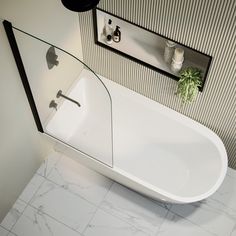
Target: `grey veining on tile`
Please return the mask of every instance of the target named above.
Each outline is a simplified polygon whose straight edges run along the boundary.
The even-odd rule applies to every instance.
[[[97,205],[100,204],[108,190],[109,190],[113,181],[112,181],[106,177],[102,176],[102,175],[83,166],[77,162],[67,157],[63,156],[57,164],[53,167],[51,172],[48,176],[48,180],[49,179],[59,185],[75,194],[79,195],[85,199]]]
[[[11,209],[5,217],[1,223],[1,227],[2,226],[10,231],[11,229],[20,217],[26,207],[27,204],[19,199],[18,199],[12,207]]]
[[[137,229],[125,222],[124,222],[117,218],[108,214],[101,210],[98,210],[95,215],[94,217],[87,227],[84,233],[85,236],[110,236],[108,235],[117,236],[146,236],[149,234],[147,234],[142,231]]]
[[[171,203],[167,203],[165,202],[152,199],[149,199],[152,201],[156,204],[168,210],[172,207],[172,204]]]
[[[33,196],[36,192],[45,179],[41,176],[37,174],[35,174],[31,180],[23,191],[19,197],[19,199],[20,199],[27,203],[31,200]]]
[[[49,215],[68,226],[79,232],[82,232],[96,211],[96,207],[78,196],[51,182],[46,180],[33,198],[30,203],[33,206],[39,209],[43,212]]]
[[[211,196],[211,199],[213,199],[223,206],[225,207],[234,209],[236,211],[236,171],[235,171],[230,168],[228,168],[228,171],[226,176],[221,186],[216,192],[216,193]]]
[[[207,232],[200,227],[177,215],[170,212],[169,212],[165,221],[162,225],[158,232],[156,236],[172,236],[176,235],[187,236],[211,236],[215,235],[208,232]]]
[[[236,236],[236,212],[235,205],[236,193],[235,189],[236,185],[236,171],[231,169],[228,172],[223,184],[215,194],[206,200],[200,202],[184,205],[177,205],[165,204],[145,197],[119,184],[114,182],[66,157],[62,157],[61,154],[48,156],[53,159],[48,161],[51,170],[44,176],[36,174],[34,176],[12,208],[2,222],[0,228],[0,236],[50,236],[48,235],[67,236],[121,236],[172,236],[177,234],[183,236]],[[10,234],[7,229],[11,230]]]
[[[48,158],[45,159],[38,170],[37,169],[37,174],[38,174],[44,177],[48,177],[47,176],[51,171],[52,169],[60,159],[62,154],[60,154],[56,152],[52,152],[48,157]]]
[[[2,227],[0,225],[0,236],[7,236],[9,232],[10,231],[8,231]]]
[[[181,206],[173,205],[171,209],[172,212],[186,218],[193,223],[204,229],[208,232],[217,235],[231,236],[236,234],[236,211],[230,208],[225,207],[223,204],[219,204],[219,202],[209,198],[207,200],[200,202],[190,204]]]
[[[149,199],[144,197],[137,193],[132,191],[127,188],[120,185],[116,183],[114,183],[106,197],[102,203],[100,207],[107,212],[124,220],[135,227],[142,230],[147,233],[154,234],[162,223],[167,213],[167,209],[160,206]]]
[[[18,235],[19,236],[53,236],[51,235],[60,236],[81,236],[81,234],[58,222],[52,218],[48,216],[39,210],[33,208],[29,206],[28,206],[21,217],[18,221],[14,227],[12,231]]]

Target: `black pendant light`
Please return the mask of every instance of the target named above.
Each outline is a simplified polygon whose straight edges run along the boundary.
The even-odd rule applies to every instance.
[[[98,4],[100,0],[61,0],[64,6],[68,9],[72,11],[79,12],[83,12],[93,9]]]

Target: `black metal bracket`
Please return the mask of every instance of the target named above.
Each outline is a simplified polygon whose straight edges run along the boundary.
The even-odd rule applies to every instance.
[[[51,46],[48,50],[46,54],[46,58],[48,69],[52,69],[54,66],[58,66],[59,62],[57,59],[59,57],[56,55],[55,48],[54,46]]]

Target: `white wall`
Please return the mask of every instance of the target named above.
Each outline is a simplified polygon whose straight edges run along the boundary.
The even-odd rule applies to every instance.
[[[52,146],[38,133],[18,72],[2,25],[1,23],[0,30],[0,109],[0,183],[0,221],[10,208],[35,171],[39,166],[43,158],[48,152]],[[69,11],[64,8],[59,0],[52,0],[48,1],[44,0],[39,1],[33,0],[0,0],[0,18],[10,21],[13,25],[56,45],[63,48],[81,58],[82,54],[77,14]]]
[[[55,0],[46,1],[46,0],[41,1],[31,0],[18,1],[14,0],[2,1],[4,10],[3,14],[4,18],[12,22],[12,25],[50,43],[55,45],[69,52],[82,60],[82,51],[78,18],[78,13],[73,12],[68,10],[62,5],[61,1]],[[59,65],[50,70],[47,68],[46,55],[49,45],[22,33],[14,30],[18,45],[34,97],[43,125],[54,109],[49,109],[49,102],[56,97],[57,91],[62,90],[64,94],[72,84],[74,80],[78,75],[82,68],[82,64],[66,54],[56,49],[56,53],[58,56]]]

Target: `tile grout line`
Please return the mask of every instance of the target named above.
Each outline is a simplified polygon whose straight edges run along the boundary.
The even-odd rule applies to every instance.
[[[45,159],[44,162],[45,167],[43,171],[43,175],[39,173],[37,173],[38,171],[37,169],[36,174],[40,175],[41,177],[45,177],[46,176],[46,172],[48,163],[48,159]],[[43,163],[42,163],[40,167],[39,168],[41,167]]]
[[[112,180],[112,183],[109,188],[106,194],[104,195],[103,200],[106,198],[111,189],[115,182]],[[101,200],[101,203],[98,205],[100,206],[102,202]]]
[[[43,184],[46,180],[46,179],[43,181],[42,182],[37,189],[29,201],[27,202],[19,198],[18,199],[26,203],[26,206],[22,212],[17,220],[13,225],[10,230],[11,233],[15,233],[13,232],[12,231],[14,227],[22,216],[25,211],[25,210],[29,205],[30,207],[30,203],[31,201],[34,197],[38,191],[39,189]],[[35,175],[38,175],[36,172]]]
[[[179,217],[186,220],[187,221],[200,228],[204,231],[212,235],[217,236],[219,235],[217,234],[216,234],[207,230],[200,225],[199,225],[185,217],[182,216],[177,213],[174,212],[170,210],[171,213],[178,216]]]
[[[31,204],[32,199],[35,197],[39,190],[42,185],[47,181],[49,181],[54,184],[62,188],[61,186],[48,179],[47,177],[52,170],[49,173],[44,176],[41,175],[36,172],[35,175],[37,175],[43,178],[45,178],[44,179],[35,192],[29,201],[27,202],[19,198],[19,199],[25,203],[26,203],[26,206],[15,223],[11,228],[9,232],[9,230],[6,230],[10,233],[16,234],[12,231],[12,230],[18,221],[22,216],[26,208],[29,206],[38,211],[40,211],[44,214],[58,223],[63,225],[68,228],[69,228],[78,234],[82,234],[71,227],[67,225],[63,222],[61,222],[56,219],[52,216],[48,214],[36,207]],[[56,165],[61,159],[62,154],[59,159],[55,164]],[[64,190],[66,191],[65,188]]]
[[[86,199],[82,196],[71,191],[72,190],[66,189],[61,185],[57,183],[56,183],[53,181],[47,178],[46,179],[45,177],[46,181],[51,182],[51,183],[56,185],[58,187],[64,190],[65,191],[66,191],[75,196],[81,199],[82,199],[87,202],[91,205],[95,206],[93,207],[97,207],[99,206],[94,203]]]
[[[36,195],[38,192],[40,188],[46,181],[50,182],[54,184],[60,188],[61,188],[65,191],[67,191],[71,194],[75,195],[75,196],[80,198],[84,200],[95,207],[96,209],[92,217],[92,219],[99,208],[99,206],[93,203],[82,197],[78,194],[72,193],[70,190],[66,189],[65,189],[60,185],[47,178],[47,177],[49,174],[45,177],[36,173],[35,174],[40,176],[44,178],[44,180],[37,189],[33,196],[32,197],[29,201],[30,202],[27,202],[21,199],[19,199],[27,204],[24,210],[29,206],[35,209],[35,210],[39,210],[40,209],[31,204],[32,200]],[[57,219],[43,211],[42,209],[41,212],[54,220],[59,223],[69,228],[77,233],[81,234],[80,232],[74,229],[63,222],[57,220]],[[103,199],[104,199],[110,190],[112,186],[114,183],[114,181],[113,181],[106,194],[105,194]],[[18,221],[24,212],[25,211],[23,211],[17,221]],[[12,226],[11,231],[13,228],[17,222]],[[60,158],[61,159],[57,161],[57,163],[62,159]],[[87,227],[86,225],[85,230]],[[52,171],[51,169],[50,173]],[[90,219],[89,223],[91,221]],[[84,229],[83,233],[85,231]],[[11,232],[10,230],[9,232]],[[55,164],[56,166],[56,163]]]
[[[172,206],[168,209],[167,208],[167,212],[163,219],[162,223],[160,225],[154,235],[157,236],[159,235],[160,231],[161,228],[164,223],[167,219],[167,217],[170,211],[170,209]]]
[[[46,181],[50,182],[54,184],[60,188],[61,188],[65,191],[67,191],[71,194],[84,200],[90,204],[97,208],[102,203],[96,204],[92,202],[93,201],[88,200],[84,197],[79,194],[78,194],[74,192],[69,189],[66,189],[61,185],[48,178],[49,174],[45,177],[42,178],[46,178],[45,179],[44,183]],[[112,183],[111,185],[108,189],[106,193],[103,198],[103,201],[109,192],[114,183],[113,179],[112,181],[111,179]],[[52,169],[50,172],[51,174]],[[40,186],[41,188],[42,183]],[[59,161],[58,159],[58,161],[57,164]]]
[[[46,164],[44,170],[44,175],[38,174],[36,170],[36,174],[37,174],[47,179],[47,178],[50,174],[55,166],[57,165],[60,160],[61,162],[61,160],[63,156],[64,155],[60,153],[56,153],[58,154],[58,159],[54,164],[52,169],[47,173],[48,165],[48,160],[50,159],[46,159]]]
[[[102,201],[101,202],[97,207],[96,205],[96,209],[93,215],[86,226],[82,233],[83,236],[85,232],[89,226],[91,222],[94,218],[96,213],[98,212],[96,211],[100,210],[100,209],[99,205],[100,206],[102,202],[106,197],[110,191],[110,190],[114,183],[114,181],[113,181],[107,192],[104,196]]]
[[[45,179],[39,186],[36,191],[34,195],[32,197],[29,202],[27,202],[18,197],[14,204],[15,204],[17,200],[19,200],[25,203],[27,205],[23,208],[25,209],[20,213],[18,218],[15,223],[11,226],[10,230],[6,230],[10,233],[16,234],[13,232],[12,231],[12,230],[18,221],[22,216],[26,208],[28,207],[29,203],[32,199],[38,190],[45,181]],[[36,172],[34,175],[38,175]],[[22,192],[26,189],[24,188]],[[10,211],[12,209],[11,207]],[[4,229],[6,228],[4,227],[3,227]],[[41,174],[40,176],[42,177]],[[32,179],[29,181],[30,182]]]
[[[7,230],[4,226],[0,225],[0,228],[2,228],[8,232],[7,236],[10,232],[8,228]]]
[[[108,214],[122,221],[123,222],[128,224],[138,230],[146,234],[147,234],[147,232],[139,228],[135,225],[134,225],[126,220],[126,219],[121,218],[121,217],[116,215],[101,207],[101,203],[98,207],[99,209]],[[162,208],[166,210],[167,210],[167,212],[164,218],[163,217],[163,222],[162,221],[161,226],[164,221],[165,221],[166,217],[170,210],[170,209],[169,209],[163,206],[162,205],[155,202],[151,200],[153,203]],[[159,226],[157,230],[159,230],[160,227]],[[154,236],[156,233],[158,232],[154,232]],[[116,183],[114,180],[112,186],[115,182]],[[108,194],[107,192],[106,196]],[[173,206],[169,207],[171,208]],[[138,194],[140,195],[139,192]],[[142,194],[141,196],[143,196]],[[105,200],[105,197],[104,198]]]
[[[47,213],[40,209],[34,206],[29,204],[29,206],[35,210],[37,210],[37,213],[39,213],[39,212],[43,214],[57,222],[57,223],[62,225],[70,229],[78,234],[82,235],[81,232],[80,232],[76,230],[70,226],[61,221],[60,221]]]
[[[18,235],[14,233],[9,231],[7,235],[5,236],[9,236],[11,234],[15,236],[19,236]]]
[[[150,199],[149,197],[150,201],[159,206],[167,210],[169,210],[172,206],[174,204],[170,203],[165,203],[160,200],[158,203],[158,201],[151,198]],[[149,198],[147,197],[143,195],[140,196],[144,196],[145,198]],[[170,205],[170,207],[167,206]]]
[[[6,235],[10,235],[8,234],[11,233],[15,235],[16,235],[16,234],[12,232],[13,227],[14,227],[23,214],[25,210],[27,207],[27,203],[21,199],[19,198],[18,197],[16,201],[20,200],[21,201],[25,203],[26,205],[23,210],[20,214],[18,218],[15,223],[11,226],[10,230],[7,230],[10,232]]]
[[[92,220],[94,219],[95,215],[99,209],[98,207],[97,207],[92,216],[91,217],[91,218],[87,224],[82,232],[82,234],[83,236],[85,232],[89,226]]]
[[[55,163],[51,169],[47,174],[46,172],[45,178],[48,179],[48,177],[51,173],[53,170],[53,168],[55,168],[59,162],[63,159],[63,154],[59,154],[59,158],[58,159]]]
[[[26,201],[20,198],[20,196],[16,199],[15,203],[13,205],[17,202],[17,200],[19,200],[25,203],[27,205],[23,208],[25,209],[20,213],[18,218],[14,224],[12,225],[10,229],[7,229],[4,227],[0,225],[1,227],[5,229],[10,233],[11,233],[15,234],[12,231],[13,228],[16,224],[23,214],[25,210],[29,204],[29,203],[37,192],[41,186],[45,181],[45,179],[39,186],[36,191],[35,193],[29,201],[29,202]],[[28,183],[29,184],[32,179],[35,175],[37,175],[43,178],[45,178],[45,177],[37,173],[37,171],[36,171],[33,176]],[[27,187],[27,184],[26,187],[22,190],[21,194]],[[11,208],[8,213],[10,212],[12,208]]]
[[[149,234],[145,231],[135,226],[129,222],[122,218],[111,213],[107,211],[101,207],[101,202],[100,205],[98,205],[96,210],[93,216],[89,222],[88,223],[82,234],[84,235],[84,233],[87,229],[89,225],[94,218],[96,213],[97,213],[98,210],[100,210],[109,215],[110,215],[115,218],[127,224],[138,231],[140,231],[147,235]],[[108,194],[109,194],[110,190],[114,184],[115,183],[114,180],[106,194],[104,196],[103,200],[105,199]],[[168,209],[166,214],[166,216],[168,212],[169,212]]]
[[[109,215],[110,215],[115,218],[123,222],[124,223],[125,223],[139,231],[140,231],[146,234],[146,235],[150,234],[145,231],[137,227],[124,219],[112,213],[111,213],[104,209],[100,207],[98,207],[98,209]]]
[[[66,191],[84,200],[94,206],[96,209],[93,214],[91,218],[82,232],[82,236],[87,229],[90,223],[94,218],[98,210],[101,210],[114,217],[126,223],[132,227],[143,232],[146,234],[148,233],[144,231],[131,224],[131,223],[126,221],[125,219],[118,217],[115,215],[105,210],[101,206],[106,197],[109,193],[112,187],[115,183],[116,182],[112,180],[112,182],[109,188],[104,196],[102,201],[98,204],[93,203],[89,201],[80,195],[74,193],[68,189],[63,188],[61,185],[56,183],[48,178],[54,167],[59,163],[62,158],[63,155],[60,155],[59,160],[57,160],[53,166],[54,166],[49,172],[50,173],[46,173],[47,171],[44,170],[45,174],[45,176],[40,175],[36,171],[35,175],[41,176],[44,179],[35,192],[29,201],[27,202],[19,198],[17,198],[27,204],[26,205],[24,209],[15,223],[11,228],[10,230],[6,229],[9,233],[13,233],[12,230],[25,211],[25,209],[29,206],[40,211],[57,222],[69,228],[77,233],[81,234],[80,232],[72,228],[63,222],[59,221],[52,216],[48,214],[36,207],[32,205],[31,204],[32,200],[37,194],[39,190],[46,181],[48,181],[52,183]],[[167,210],[167,212],[163,218],[162,222],[155,233],[153,235],[158,236],[159,232],[160,229],[166,220],[167,215],[168,215],[170,211],[171,213],[180,217],[190,222],[203,230],[208,233],[212,234],[213,235],[217,235],[203,228],[199,225],[184,217],[172,211],[173,205],[171,205],[169,209],[166,207],[160,204],[153,201],[152,200],[153,203],[158,205],[158,206],[163,208]],[[49,166],[47,161],[47,165],[45,169]],[[5,228],[1,226],[1,227],[5,229]]]
[[[226,208],[231,211],[233,211],[236,215],[236,209],[229,206],[228,206],[222,202],[216,199],[212,198],[210,199],[215,202],[224,206],[224,210]],[[222,211],[223,213],[227,215],[229,215],[229,213],[227,211],[223,210]]]
[[[63,222],[57,220],[57,219],[36,207],[31,204],[32,200],[37,194],[42,185],[47,181],[48,181],[63,189],[64,191],[68,191],[69,193],[73,194],[77,197],[81,198],[94,206],[96,209],[88,223],[85,228],[82,232],[82,235],[84,235],[84,233],[87,229],[90,223],[94,218],[98,210],[101,210],[106,213],[118,219],[136,229],[146,234],[148,233],[142,230],[143,229],[138,228],[125,220],[122,218],[118,217],[115,215],[109,212],[108,212],[101,207],[101,205],[104,200],[109,193],[111,189],[115,182],[112,179],[112,183],[103,198],[103,199],[99,205],[97,205],[89,201],[78,194],[76,194],[67,189],[65,189],[60,185],[49,179],[48,178],[49,174],[52,172],[53,168],[52,168],[49,173],[45,174],[45,176],[43,176],[37,173],[34,174],[40,176],[45,179],[44,180],[39,186],[29,201],[27,202],[19,198],[19,199],[25,203],[26,203],[26,205],[24,209],[15,223],[11,228],[9,232],[9,230],[6,230],[10,233],[13,233],[12,230],[18,221],[22,216],[26,208],[29,206],[35,209],[36,210],[41,211],[41,212],[57,222],[69,228],[77,233],[81,234],[80,232],[74,229]],[[54,166],[61,160],[61,155],[59,159]],[[166,208],[158,204],[157,205],[159,206],[165,209],[166,209]],[[164,219],[165,219],[167,214],[168,214],[169,210],[167,209],[167,212]],[[46,166],[45,170],[47,168]],[[163,219],[163,221],[162,224],[164,221]]]
[[[136,229],[139,231],[144,232],[142,233],[148,234],[147,232],[140,228],[135,225],[134,225],[125,219],[112,213],[105,209],[100,206],[99,205],[98,209],[109,215],[110,215],[115,218],[118,219],[123,222]]]

